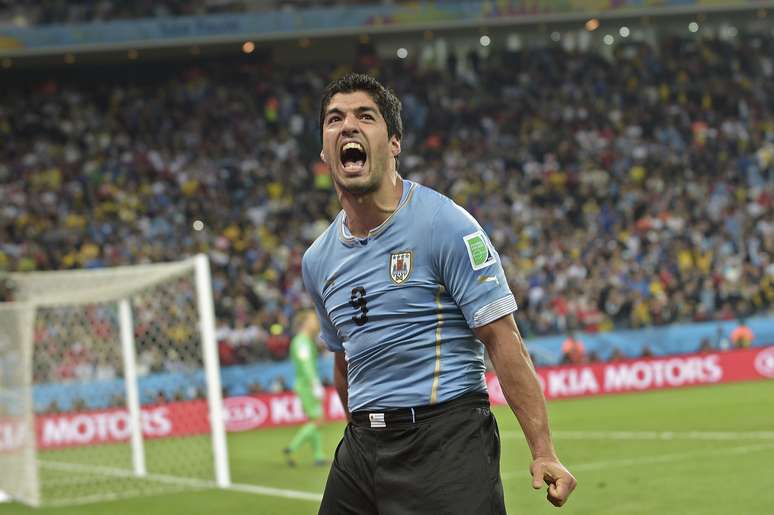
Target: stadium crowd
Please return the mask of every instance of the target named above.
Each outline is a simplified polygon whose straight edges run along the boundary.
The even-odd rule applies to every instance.
[[[436,69],[404,61],[382,62],[364,51],[354,68],[378,74],[403,100],[405,133],[400,160],[400,174],[450,195],[480,221],[498,249],[519,304],[518,323],[526,336],[720,319],[772,311],[774,289],[774,99],[769,90],[774,77],[774,40],[755,36],[731,42],[664,39],[658,49],[642,45],[619,46],[611,61],[596,53],[570,53],[554,47],[450,59],[446,68]],[[143,68],[101,75],[100,82],[66,76],[3,85],[0,105],[0,270],[17,271],[99,267],[170,260],[205,251],[211,259],[223,364],[285,358],[293,313],[308,302],[300,277],[301,254],[339,209],[326,168],[319,161],[318,96],[325,83],[345,69],[322,66],[294,68],[246,60]],[[203,222],[203,230],[193,229],[195,219]]]
[[[4,22],[22,26],[37,26],[66,23],[91,23],[146,18],[205,15],[251,12],[283,11],[338,6],[349,6],[388,3],[397,3],[401,1],[377,0],[137,0],[130,2],[115,0],[44,0],[33,2],[19,2],[11,0],[0,0],[0,27]]]

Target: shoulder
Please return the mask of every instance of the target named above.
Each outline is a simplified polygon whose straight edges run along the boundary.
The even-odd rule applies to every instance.
[[[436,191],[426,187],[419,186],[420,199],[433,210],[427,220],[431,220],[433,231],[442,231],[438,234],[463,233],[480,230],[480,226],[474,217],[466,210],[455,202],[450,198]]]
[[[414,205],[428,207],[432,209],[436,209],[447,203],[452,202],[448,197],[433,189],[418,183],[411,181],[407,181],[407,182],[413,190],[412,195],[414,198]]]
[[[445,246],[451,241],[455,241],[459,238],[472,237],[483,232],[482,228],[470,213],[447,196],[437,191],[419,184],[415,183],[412,202],[413,207],[411,215],[413,228],[425,231],[430,234],[430,240],[437,249]]]
[[[452,199],[441,193],[433,189],[417,183],[411,183],[413,186],[413,194],[412,205],[416,222],[426,221],[436,226],[440,221],[443,224],[454,224],[464,220],[471,220],[475,222],[471,216],[461,207],[455,203]]]

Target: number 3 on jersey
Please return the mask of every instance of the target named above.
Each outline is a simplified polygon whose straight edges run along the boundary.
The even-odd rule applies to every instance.
[[[352,320],[359,326],[364,325],[368,320],[367,314],[368,312],[367,306],[366,291],[363,287],[356,287],[352,289],[350,302],[351,306],[361,313],[352,316]]]

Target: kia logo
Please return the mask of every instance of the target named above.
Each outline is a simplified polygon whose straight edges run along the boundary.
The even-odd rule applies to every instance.
[[[235,432],[244,431],[256,428],[262,425],[268,417],[269,411],[265,403],[256,398],[243,396],[241,397],[232,397],[224,399],[224,415],[227,431]]]
[[[774,378],[774,347],[769,347],[758,353],[754,362],[755,369],[763,376]]]

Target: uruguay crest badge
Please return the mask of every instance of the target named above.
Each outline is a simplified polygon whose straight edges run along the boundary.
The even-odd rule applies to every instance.
[[[410,276],[413,270],[413,252],[409,250],[410,251],[404,251],[394,252],[390,254],[389,265],[390,278],[394,283],[399,285],[405,282]]]

